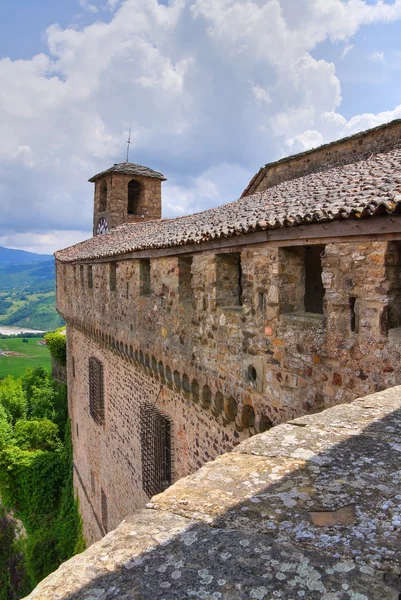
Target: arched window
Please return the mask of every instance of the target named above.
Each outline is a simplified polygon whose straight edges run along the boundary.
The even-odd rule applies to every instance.
[[[127,213],[133,215],[137,215],[140,201],[141,189],[141,184],[135,180],[131,180],[128,185],[128,204]]]
[[[102,212],[107,210],[107,186],[106,182],[102,182],[100,187],[99,208],[99,212]]]

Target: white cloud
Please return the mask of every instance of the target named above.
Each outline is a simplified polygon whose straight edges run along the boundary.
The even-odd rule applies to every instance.
[[[344,57],[351,49],[350,39],[362,26],[377,22],[389,22],[401,17],[401,0],[389,3],[352,0],[171,0],[167,6],[152,0],[80,0],[90,12],[97,10],[92,24],[83,28],[49,26],[46,35],[48,51],[26,60],[0,59],[0,206],[2,213],[0,240],[7,240],[9,245],[51,249],[65,244],[91,229],[92,187],[86,181],[91,175],[125,158],[125,141],[132,122],[131,159],[164,172],[170,181],[165,184],[164,213],[168,216],[184,214],[236,199],[260,164],[286,153],[297,151],[388,119],[390,113],[361,115],[347,122],[340,113],[341,88],[334,64],[310,55],[325,40],[344,43]]]
[[[341,55],[341,59],[344,59],[354,47],[354,44],[346,44],[344,48]]]
[[[380,62],[384,62],[384,52],[375,51],[370,54],[370,59],[373,61]]]

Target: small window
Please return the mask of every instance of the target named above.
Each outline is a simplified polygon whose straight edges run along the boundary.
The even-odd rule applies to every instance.
[[[87,281],[88,287],[89,289],[93,289],[93,269],[92,265],[88,265],[87,270]]]
[[[286,313],[303,312],[319,314],[323,313],[324,288],[322,278],[322,268],[321,257],[324,250],[324,246],[320,245],[314,246],[306,246],[283,248],[280,249],[280,259],[282,266],[282,279],[280,289],[281,312]]]
[[[107,184],[104,180],[104,182],[102,182],[100,186],[99,197],[99,212],[103,212],[107,210]]]
[[[110,291],[116,291],[117,279],[117,265],[115,262],[111,262],[110,264],[109,262],[109,285]]]
[[[150,259],[141,259],[139,264],[140,270],[140,295],[149,295],[151,292],[151,270]]]
[[[178,284],[179,298],[181,302],[188,302],[192,300],[192,269],[193,257],[178,257]]]
[[[357,333],[358,331],[358,327],[356,311],[356,297],[351,297],[349,298],[350,318],[350,328],[351,332],[353,332]]]
[[[386,312],[387,329],[401,328],[401,242],[389,242],[387,246],[386,261],[386,278],[388,285],[388,305]],[[385,331],[386,327],[383,328]]]
[[[228,254],[219,254],[215,256],[216,268],[216,289],[217,305],[223,307],[237,307],[242,305],[242,280],[241,257],[240,253],[232,253]]]
[[[93,494],[95,494],[96,488],[96,482],[94,473],[91,469],[90,471],[91,489]]]
[[[96,423],[100,425],[104,424],[104,383],[103,364],[97,359],[92,356],[89,360],[89,401],[90,415]]]
[[[80,277],[81,287],[84,288],[85,286],[84,270],[84,266],[82,265],[80,265]]]
[[[79,427],[77,422],[76,424],[76,435],[78,439],[79,436]]]
[[[324,250],[324,246],[317,245],[315,246],[305,246],[305,312],[316,313],[323,313],[323,308],[324,288],[322,278],[322,271],[321,256]]]
[[[101,515],[102,525],[106,533],[108,532],[108,514],[107,497],[103,489],[101,489]]]
[[[76,357],[72,356],[72,374],[75,379],[76,374],[75,365],[75,358]]]
[[[170,420],[157,409],[154,405],[147,403],[142,403],[140,410],[140,429],[141,449],[142,471],[142,487],[146,494],[150,497],[163,491],[172,483],[171,433],[171,425]]]
[[[142,187],[140,183],[135,180],[131,180],[128,185],[128,205],[127,210],[128,214],[133,215],[138,215],[139,211],[141,192]]]
[[[73,270],[74,286],[75,287],[77,287],[77,267],[78,266],[74,265]]]

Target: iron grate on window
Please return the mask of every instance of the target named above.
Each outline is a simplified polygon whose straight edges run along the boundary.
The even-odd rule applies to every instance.
[[[103,366],[99,360],[93,357],[89,358],[89,404],[90,414],[96,423],[100,425],[104,424],[104,399]]]
[[[165,416],[154,406],[148,403],[143,403],[140,409],[140,428],[141,444],[142,466],[142,487],[146,494],[150,497],[163,491],[171,485],[172,479],[171,429],[171,424],[169,419]]]

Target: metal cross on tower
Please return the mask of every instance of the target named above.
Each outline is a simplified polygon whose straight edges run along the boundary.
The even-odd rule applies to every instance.
[[[131,142],[131,128],[130,126],[129,133],[129,137],[127,141],[127,148],[126,161],[128,164],[129,160],[129,149]]]

